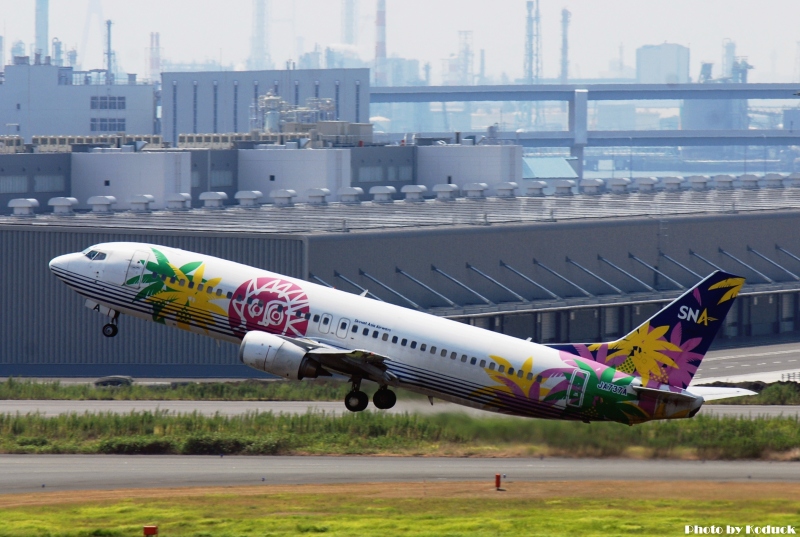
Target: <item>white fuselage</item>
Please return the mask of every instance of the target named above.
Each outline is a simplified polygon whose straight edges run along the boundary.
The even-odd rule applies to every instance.
[[[337,348],[366,350],[389,359],[384,363],[397,380],[395,385],[460,404],[517,415],[583,419],[578,398],[570,405],[568,398],[540,405],[528,392],[535,383],[544,392],[570,375],[546,373],[565,368],[563,352],[487,330],[214,257],[167,247],[136,243],[109,243],[96,245],[82,253],[58,257],[50,263],[55,274],[88,300],[87,305],[110,315],[120,313],[181,328],[232,343],[240,343],[246,331],[257,330],[294,338],[306,338]],[[105,259],[89,259],[92,251],[105,254]],[[159,269],[176,276],[152,276]]]

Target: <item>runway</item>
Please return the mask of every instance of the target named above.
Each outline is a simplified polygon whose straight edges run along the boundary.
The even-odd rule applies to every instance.
[[[0,493],[104,489],[206,486],[380,482],[492,481],[496,473],[506,474],[506,479],[513,481],[648,480],[689,480],[735,482],[750,481],[799,482],[800,464],[795,462],[634,460],[628,459],[499,458],[345,457],[261,456],[125,456],[103,455],[0,455]]]
[[[49,417],[75,412],[79,414],[87,413],[109,412],[117,414],[160,410],[178,414],[190,414],[194,412],[207,416],[219,415],[232,416],[258,412],[272,412],[276,414],[304,414],[311,411],[325,413],[329,415],[341,415],[349,413],[345,408],[343,402],[282,401],[96,401],[11,400],[2,400],[0,404],[0,413],[9,414],[20,414],[37,413]],[[800,416],[800,406],[736,405],[704,405],[699,414],[734,417],[787,416],[796,417]],[[464,413],[475,417],[498,418],[506,416],[459,405],[437,401],[431,406],[427,400],[400,400],[392,410],[379,412],[421,414],[426,415],[444,413]],[[375,411],[374,407],[369,409]]]
[[[710,351],[703,360],[694,378],[693,384],[699,384],[707,382],[724,381],[738,382],[743,381],[757,381],[772,382],[781,380],[781,375],[794,374],[800,376],[800,343],[793,342],[784,344],[732,349],[725,349]]]

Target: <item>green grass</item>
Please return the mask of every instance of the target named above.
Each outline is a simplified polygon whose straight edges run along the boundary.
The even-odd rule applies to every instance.
[[[0,382],[0,399],[19,400],[208,400],[231,401],[335,401],[342,400],[350,388],[350,384],[328,380],[313,380],[298,382],[275,380],[249,380],[233,382],[201,382],[175,383],[160,385],[146,385],[134,384],[130,386],[112,387],[97,387],[87,384],[73,384],[65,385],[58,382],[36,382],[10,378],[4,382]],[[362,388],[371,394],[377,387],[374,383],[365,382]],[[398,398],[422,397],[400,389]]]
[[[800,383],[794,382],[783,381],[768,384],[760,383],[741,383],[737,386],[760,392],[757,395],[713,401],[713,404],[759,405],[800,405]],[[721,383],[715,383],[714,385],[724,385]],[[736,385],[725,384],[728,386],[736,386]]]
[[[158,411],[124,414],[72,414],[49,417],[38,415],[0,415],[0,453],[87,453],[278,454],[400,454],[483,455],[514,447],[524,455],[553,454],[572,456],[631,456],[633,450],[651,457],[683,457],[689,455],[705,458],[745,459],[768,458],[800,449],[800,422],[794,417],[744,419],[701,415],[692,419],[656,422],[630,427],[614,423],[591,423],[490,417],[472,417],[465,414],[414,415],[371,412],[333,416],[317,413],[301,415],[275,415],[271,413],[254,413],[238,416],[204,416],[197,413],[180,415]]]
[[[0,508],[0,537],[117,537],[141,535],[144,524],[157,524],[161,535],[171,537],[224,537],[309,535],[320,534],[332,536],[389,535],[420,536],[594,536],[625,535],[649,536],[684,535],[684,525],[796,525],[800,502],[796,500],[711,500],[681,499],[653,500],[582,497],[520,498],[502,494],[455,498],[418,496],[394,498],[341,494],[274,493],[248,496],[211,495],[184,498],[134,499],[85,504],[39,505],[34,507]]]

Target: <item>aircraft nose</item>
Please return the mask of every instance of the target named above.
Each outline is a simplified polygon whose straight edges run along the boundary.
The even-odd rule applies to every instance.
[[[72,254],[65,254],[52,259],[49,263],[49,267],[51,271],[55,272],[60,269],[61,270],[67,270],[69,266],[69,263],[72,257]]]

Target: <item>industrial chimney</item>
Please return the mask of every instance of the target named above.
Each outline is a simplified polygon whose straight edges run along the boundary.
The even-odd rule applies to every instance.
[[[387,84],[386,69],[386,0],[377,0],[376,33],[375,73],[375,82],[376,86],[384,86]]]
[[[49,7],[49,0],[36,0],[35,15],[35,52],[43,58],[48,55],[49,49],[48,27]]]

